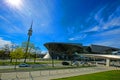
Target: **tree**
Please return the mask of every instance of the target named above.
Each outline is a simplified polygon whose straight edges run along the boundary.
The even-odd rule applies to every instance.
[[[12,52],[17,48],[19,48],[19,46],[13,43],[12,42],[11,48],[10,46],[11,50],[10,52]],[[10,63],[12,63],[12,57],[10,57]]]
[[[10,49],[10,45],[9,44],[5,44],[3,48],[3,50],[4,50],[7,51],[5,50],[9,51]]]
[[[31,57],[34,58],[34,64],[36,61],[37,56],[36,52],[35,52],[31,54]]]
[[[22,48],[16,48],[15,50],[10,53],[10,56],[11,58],[16,60],[15,64],[15,68],[16,70],[17,59],[19,59],[23,58],[24,53]]]
[[[28,51],[30,52],[32,48],[33,50],[35,47],[33,43],[29,42],[28,50],[29,49]],[[22,46],[21,47],[25,50],[28,42],[22,42]]]
[[[36,62],[36,58],[40,56],[38,54],[42,53],[41,52],[40,48],[38,47],[34,47],[34,49],[32,49],[32,53],[30,53],[31,57],[34,58],[34,64]]]
[[[0,50],[0,58],[2,58],[2,60],[5,52],[4,50]]]
[[[24,57],[28,56],[27,57],[29,56],[30,58],[30,54],[31,52],[35,47],[33,43],[29,42],[28,51],[27,54],[24,55]],[[22,47],[24,50],[25,52],[27,45],[28,42],[22,42]]]
[[[10,50],[10,45],[9,44],[5,44],[2,48],[2,49],[4,52],[2,58],[3,59],[9,58]]]

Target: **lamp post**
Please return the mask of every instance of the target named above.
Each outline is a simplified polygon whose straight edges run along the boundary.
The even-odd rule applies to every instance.
[[[25,56],[24,63],[26,63],[27,54],[29,45],[30,39],[30,38],[32,35],[32,27],[33,23],[32,21],[30,29],[28,31],[28,38],[26,48],[25,52]]]

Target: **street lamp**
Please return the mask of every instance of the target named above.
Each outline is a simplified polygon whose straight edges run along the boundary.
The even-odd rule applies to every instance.
[[[26,63],[27,54],[29,45],[30,39],[30,38],[32,35],[32,27],[33,23],[32,21],[30,29],[28,31],[28,38],[26,48],[25,52],[25,56],[24,63]]]

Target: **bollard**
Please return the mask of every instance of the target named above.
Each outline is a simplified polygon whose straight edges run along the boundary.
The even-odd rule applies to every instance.
[[[2,77],[2,73],[0,73],[0,80],[2,80],[1,77]]]

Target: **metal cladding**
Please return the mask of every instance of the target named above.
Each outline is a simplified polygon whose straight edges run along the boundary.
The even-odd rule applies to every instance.
[[[64,53],[69,54],[71,52],[81,52],[82,50],[82,44],[70,43],[56,43],[54,42],[52,43],[53,42],[44,44],[47,49],[48,49],[51,54],[51,52],[58,53]]]
[[[111,52],[120,50],[119,48],[110,47],[106,46],[97,45],[83,46],[81,45],[83,44],[73,43],[59,43],[51,42],[49,43],[45,43],[44,46],[50,51],[59,52],[57,53],[62,52],[78,52],[78,53],[82,52],[83,53],[87,52],[90,53],[88,52],[92,53],[103,54],[110,53]]]
[[[110,47],[106,46],[96,45],[91,45],[90,48],[91,48],[91,52],[104,54],[107,53],[111,53],[109,52],[120,50],[117,48]]]
[[[97,45],[83,46],[81,45],[83,44],[71,43],[60,43],[50,42],[52,43],[47,43],[43,45],[48,49],[50,56],[52,56],[52,58],[55,57],[57,58],[58,57],[62,59],[66,60],[70,59],[69,60],[79,59],[78,58],[80,59],[80,56],[91,57],[101,59],[110,59],[108,60],[113,59],[120,59],[120,55],[113,55],[112,52],[117,51],[119,51],[120,50],[119,48],[115,48],[106,46]],[[78,54],[75,54],[76,53]]]

